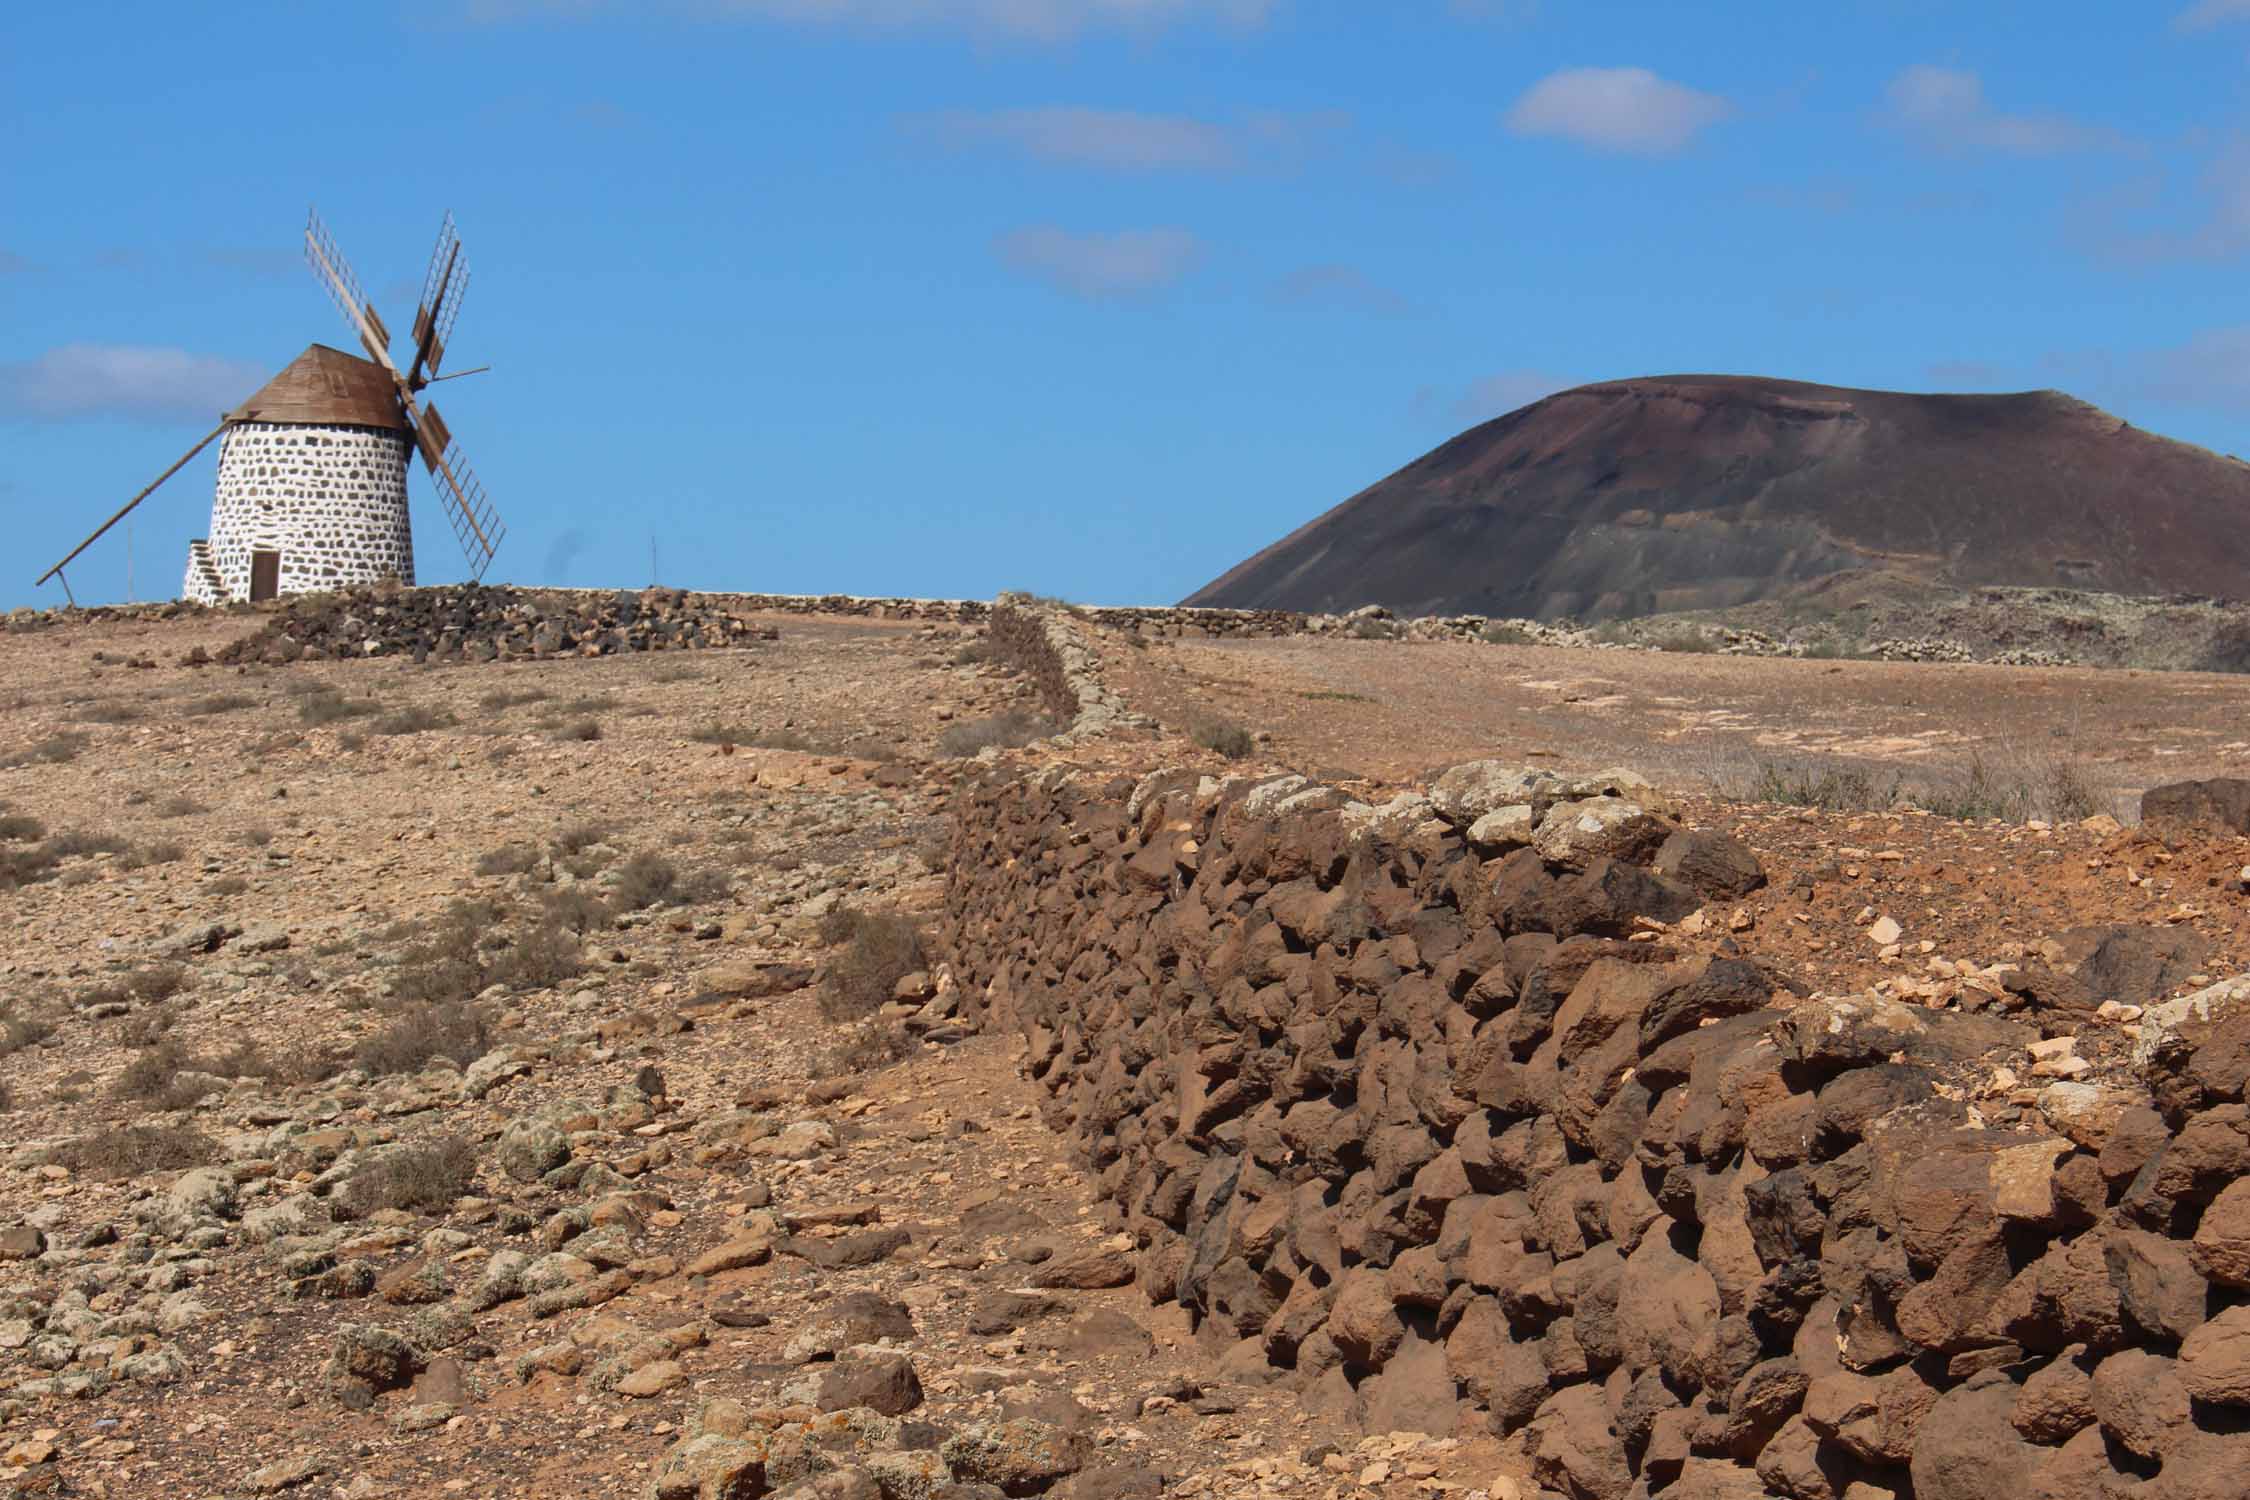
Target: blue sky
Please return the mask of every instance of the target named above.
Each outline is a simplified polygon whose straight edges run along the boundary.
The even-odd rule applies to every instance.
[[[449,364],[496,367],[436,394],[509,527],[493,580],[630,587],[660,581],[702,588],[982,596],[1013,586],[1108,603],[1169,601],[1470,423],[1583,380],[1714,370],[1903,389],[2068,389],[2163,433],[2250,452],[2250,0],[1662,4],[1557,0],[366,0],[352,7],[243,1],[218,11],[176,4],[11,7],[0,25],[0,120],[9,146],[0,240],[0,504],[10,535],[0,606],[61,601],[30,580],[308,342],[354,346],[299,256],[306,205],[315,202],[401,337],[441,212],[455,212],[474,272]],[[187,539],[207,530],[214,446],[136,512],[130,549],[138,598],[176,594]],[[416,538],[422,582],[460,577],[460,555],[416,466]],[[116,531],[70,570],[81,601],[125,598],[127,540]]]

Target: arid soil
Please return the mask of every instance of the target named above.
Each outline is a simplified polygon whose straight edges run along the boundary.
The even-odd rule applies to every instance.
[[[862,940],[840,912],[931,918],[942,898],[945,818],[965,762],[940,753],[946,729],[1039,707],[1031,683],[975,658],[981,630],[789,616],[755,649],[438,667],[386,660],[190,670],[178,658],[244,634],[240,618],[47,629],[0,655],[0,855],[19,859],[0,889],[13,940],[1,961],[0,1494],[647,1495],[682,1433],[875,1407],[888,1414],[882,1494],[934,1493],[961,1454],[999,1454],[956,1494],[1530,1495],[1525,1457],[1491,1436],[1369,1438],[1142,1298],[1111,1218],[1040,1112],[1016,1043],[960,1025],[937,953],[863,1005],[850,986]],[[1104,676],[1164,728],[1010,757],[1108,768],[1299,769],[1382,794],[1479,755],[1572,770],[1631,764],[1679,795],[1695,824],[1736,834],[1767,868],[1765,889],[1709,910],[1692,949],[1740,937],[1813,989],[1942,1002],[1996,970],[2069,973],[2098,924],[2142,923],[2190,937],[2174,990],[2250,964],[2242,838],[2161,839],[2126,825],[2138,788],[2240,766],[2243,679],[1297,639],[1132,647],[1096,631]],[[1979,753],[2024,818],[1970,822],[1893,802],[1883,771],[1954,787]],[[1753,801],[1769,763],[1794,777],[1843,767],[1877,778],[1809,807]],[[1252,755],[1232,765],[1190,737],[1218,723],[1256,732]]]
[[[1271,734],[1265,750],[1309,773],[1317,768],[1394,785],[1479,755],[1576,768],[1622,762],[1677,790],[1749,792],[1766,765],[1784,771],[1854,768],[1952,787],[1982,758],[1991,777],[2045,801],[2047,776],[2065,766],[2078,772],[2103,809],[2128,817],[2147,785],[2239,772],[2250,759],[2250,679],[2232,675],[1746,658],[1710,654],[1284,638],[1166,643],[1110,654],[1111,670],[1135,706],[1171,724],[1216,718]]]
[[[124,846],[63,859],[58,875],[0,893],[14,939],[0,967],[10,1040],[0,1227],[35,1230],[46,1249],[0,1267],[0,1482],[24,1494],[647,1494],[651,1467],[704,1402],[729,1397],[767,1421],[848,1402],[817,1388],[838,1345],[883,1342],[911,1358],[925,1439],[1018,1416],[1036,1418],[1080,1443],[1086,1494],[1311,1488],[1328,1439],[1353,1462],[1481,1486],[1494,1462],[1414,1438],[1360,1457],[1358,1436],[1307,1423],[1284,1395],[1209,1368],[1182,1329],[1115,1287],[1086,1184],[1042,1125],[1005,1042],[955,1031],[846,1054],[866,1030],[822,1019],[819,918],[839,906],[918,914],[935,902],[928,858],[956,763],[934,759],[946,725],[1014,705],[1027,687],[954,654],[970,636],[953,629],[780,619],[781,639],[749,652],[420,669],[395,661],[192,672],[168,664],[195,643],[217,650],[242,622],[57,629],[11,647],[0,688],[0,815]],[[450,1058],[396,1073],[351,1067],[370,1040],[427,1015],[416,955],[441,946],[449,902],[488,902],[487,935],[522,934],[542,902],[575,885],[623,904],[610,881],[642,854],[676,870],[684,899],[667,899],[590,928],[583,973],[461,990],[490,1013],[490,1047],[465,1083]],[[357,1159],[456,1137],[474,1154],[463,1197],[332,1222],[323,1197]],[[410,1328],[427,1368],[340,1379],[340,1331],[364,1325]],[[331,688],[375,711],[330,719],[303,706]],[[587,1176],[559,1186],[539,1179],[557,1142]],[[558,841],[581,847],[582,883],[558,865]]]

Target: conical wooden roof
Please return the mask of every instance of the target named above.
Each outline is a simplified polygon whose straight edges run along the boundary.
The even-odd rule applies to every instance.
[[[394,384],[388,374],[375,363],[323,345],[313,344],[237,408],[226,414],[228,423],[348,424],[405,431]]]

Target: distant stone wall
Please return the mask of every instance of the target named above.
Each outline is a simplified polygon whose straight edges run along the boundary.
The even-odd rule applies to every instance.
[[[416,660],[512,660],[744,646],[776,637],[775,627],[728,597],[661,589],[616,593],[533,591],[465,584],[423,589],[367,588],[293,598],[280,605],[259,629],[213,654],[190,653],[188,664],[272,663],[407,655]]]
[[[337,425],[288,425],[248,422],[232,425],[222,439],[209,542],[210,560],[224,594],[207,599],[208,583],[191,561],[185,585],[188,596],[204,604],[249,598],[253,552],[268,550],[279,553],[279,592],[289,594],[329,590],[393,578],[410,587],[415,575],[406,481],[409,444],[404,434],[383,429]]]
[[[1121,728],[1151,727],[1154,722],[1130,710],[1122,698],[1102,679],[1098,647],[1082,627],[1080,612],[1024,594],[1008,592],[995,601],[987,620],[987,638],[997,656],[1030,677],[1049,716],[1073,736],[1099,735]]]
[[[1100,777],[1051,772],[974,783],[959,804],[941,937],[972,1020],[1022,1034],[1050,1126],[1069,1135],[1137,1253],[1140,1289],[1186,1308],[1213,1349],[1286,1367],[1302,1401],[1380,1429],[1521,1433],[1541,1485],[1570,1499],[1861,1500],[2221,1500],[2250,1472],[2250,979],[2148,1010],[2130,1069],[2049,1084],[2033,1070],[2070,1047],[2041,1037],[2058,1017],[1930,1009],[1869,997],[1803,999],[1752,954],[1682,960],[1680,925],[1758,876],[1731,841],[1681,831],[1617,796],[1539,807],[1555,790],[1507,772],[1447,778],[1432,796],[1371,809],[1300,778]]]

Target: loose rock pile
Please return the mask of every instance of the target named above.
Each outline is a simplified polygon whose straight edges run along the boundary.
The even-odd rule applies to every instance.
[[[750,618],[737,596],[711,596],[664,589],[604,594],[541,592],[470,585],[414,590],[365,589],[292,598],[261,629],[209,656],[191,651],[188,664],[287,663],[295,661],[407,655],[416,659],[485,661],[740,646],[776,638],[773,626]]]
[[[1808,997],[1729,939],[1697,961],[1675,947],[1763,877],[1746,849],[1678,825],[1628,778],[1555,779],[1485,763],[1449,773],[1431,795],[1371,808],[1299,779],[996,777],[969,791],[956,836],[945,933],[971,1010],[1024,1034],[1052,1125],[1073,1137],[1134,1244],[1138,1285],[1155,1301],[1178,1300],[1238,1367],[1285,1366],[1309,1403],[1351,1409],[1368,1430],[1452,1432],[1463,1419],[1521,1437],[1548,1489],[1581,1500],[1779,1495],[1811,1500],[2237,1496],[2250,1453],[2250,988],[2235,980],[2146,1012],[2132,1070],[2014,1088],[2055,1050],[2038,1011],[1958,1013],[1866,997]]]

